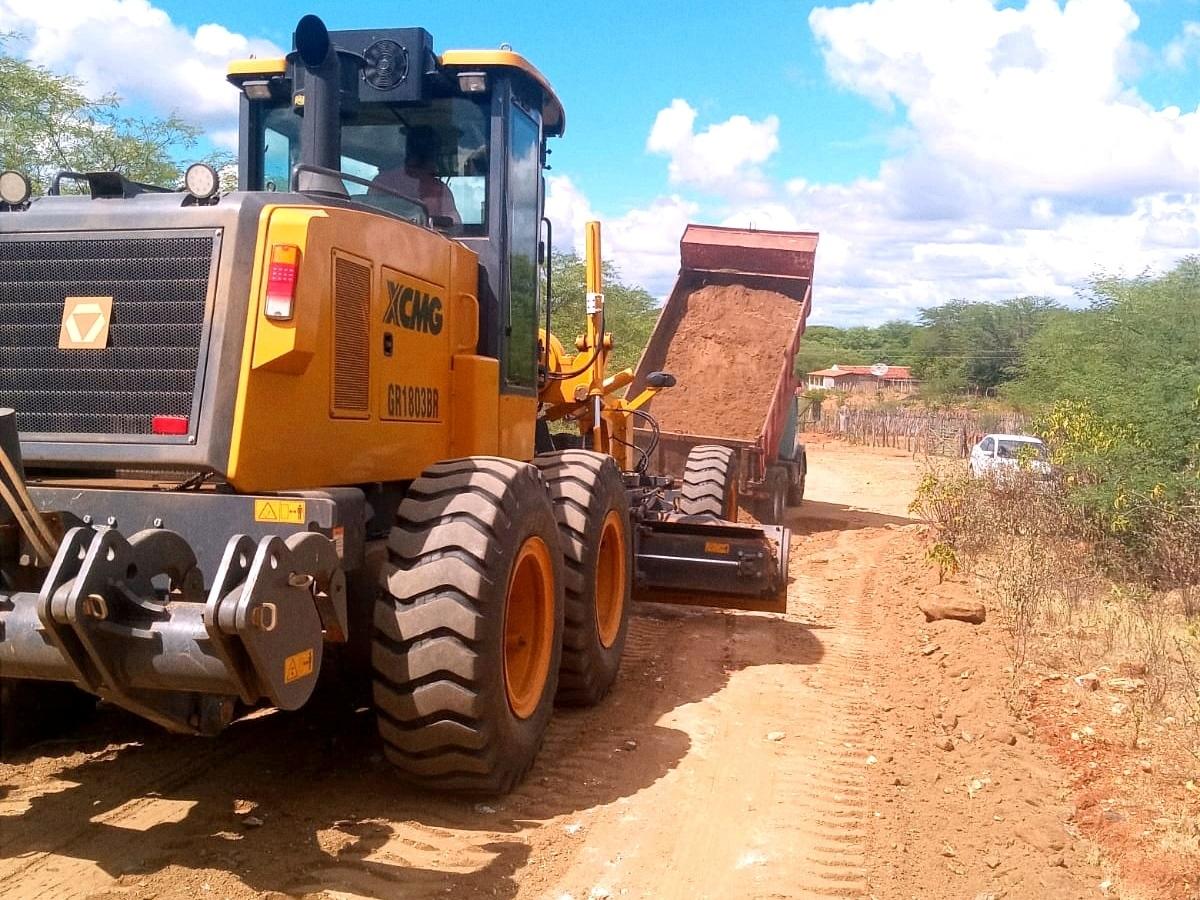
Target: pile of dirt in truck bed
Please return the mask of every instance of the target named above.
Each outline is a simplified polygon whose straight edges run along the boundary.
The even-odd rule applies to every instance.
[[[786,363],[788,345],[803,309],[802,303],[776,292],[737,285],[707,285],[686,297],[686,307],[661,369],[675,376],[678,384],[654,397],[649,410],[664,431],[745,440],[756,440],[765,423],[779,374]]]

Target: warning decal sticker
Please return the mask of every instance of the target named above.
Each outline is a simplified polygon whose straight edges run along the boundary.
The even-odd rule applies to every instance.
[[[306,501],[283,498],[260,498],[254,500],[254,518],[257,522],[301,525],[305,523],[306,513]]]
[[[314,650],[310,648],[287,657],[284,662],[284,682],[289,684],[314,673]]]

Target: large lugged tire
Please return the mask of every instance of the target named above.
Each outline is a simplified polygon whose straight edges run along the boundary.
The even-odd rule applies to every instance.
[[[709,514],[732,521],[736,520],[738,507],[738,480],[739,476],[738,457],[736,451],[719,445],[699,445],[692,448],[686,460],[679,502],[679,510],[686,515],[698,515]]]
[[[489,457],[472,457],[433,465],[413,485],[400,507],[390,536],[385,588],[376,604],[372,656],[374,704],[385,753],[406,780],[424,788],[486,794],[506,793],[524,777],[538,752],[553,708],[562,651],[563,575],[557,523],[538,469],[527,463]]]
[[[555,511],[565,566],[565,623],[557,702],[575,707],[598,704],[615,682],[623,652],[630,610],[633,560],[628,497],[619,468],[610,456],[585,450],[570,450],[540,455],[534,459],[546,482]]]

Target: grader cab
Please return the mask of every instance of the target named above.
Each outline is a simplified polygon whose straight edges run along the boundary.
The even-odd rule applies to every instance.
[[[604,327],[598,227],[590,228],[585,328],[571,354],[547,326],[549,225],[543,220],[545,144],[564,131],[564,110],[544,76],[511,50],[436,52],[423,29],[329,32],[316,16],[304,17],[287,58],[237,61],[228,78],[241,93],[238,191],[220,192],[216,172],[193,165],[181,191],[136,184],[116,173],[62,173],[46,196],[32,199],[17,172],[0,177],[0,407],[0,521],[0,693],[6,741],[79,704],[61,699],[64,683],[179,732],[213,734],[256,707],[295,709],[308,702],[329,654],[341,656],[346,691],[369,689],[386,755],[410,782],[439,789],[499,792],[517,783],[534,759],[554,703],[596,704],[616,679],[633,593],[643,587],[708,592],[713,603],[770,609],[784,595],[788,532],[679,513],[673,478],[648,471],[649,454],[634,450],[633,421],[654,430],[643,404],[673,379],[653,372],[636,398],[619,397],[633,373],[605,370],[614,337]],[[552,422],[573,424],[571,439],[549,433]]]

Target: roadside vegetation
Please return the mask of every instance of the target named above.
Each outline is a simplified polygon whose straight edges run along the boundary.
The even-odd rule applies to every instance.
[[[198,160],[188,154],[198,146],[202,129],[175,112],[166,118],[133,116],[121,110],[121,98],[113,93],[94,98],[85,94],[83,82],[19,58],[11,52],[19,36],[0,32],[0,168],[17,170],[30,178],[34,196],[46,193],[56,172],[119,171],[130,180],[169,187],[180,184],[185,166]],[[231,154],[217,153],[203,159],[221,173],[235,162]],[[76,184],[63,184],[63,192],[74,192]]]
[[[605,329],[614,335],[615,345],[609,364],[610,374],[628,367],[635,367],[658,318],[659,310],[656,299],[644,288],[626,283],[615,266],[606,260],[602,270],[605,301]],[[575,252],[554,252],[552,259],[552,298],[551,302],[552,332],[563,344],[568,353],[575,353],[575,341],[585,327],[585,261]]]
[[[1024,347],[1019,371],[1004,392],[1032,415],[1032,431],[1046,439],[1056,471],[1051,480],[1037,480],[1031,471],[1000,480],[972,480],[957,466],[927,473],[912,508],[935,528],[929,558],[947,574],[960,570],[983,580],[1009,630],[1017,679],[1026,665],[1094,677],[1128,693],[1127,739],[1137,748],[1167,739],[1187,762],[1190,791],[1200,777],[1200,304],[1200,261],[1191,258],[1163,276],[1096,281],[1087,310],[1053,312]]]
[[[1045,298],[1019,297],[1000,302],[955,300],[919,311],[917,323],[891,322],[875,327],[838,328],[827,326],[809,326],[796,362],[796,373],[802,378],[808,372],[839,365],[867,365],[878,363],[909,366],[922,384],[920,394],[912,399],[933,405],[962,400],[965,396],[995,397],[1003,386],[1020,377],[1024,356],[1033,338],[1057,316],[1073,314],[1064,307]]]

